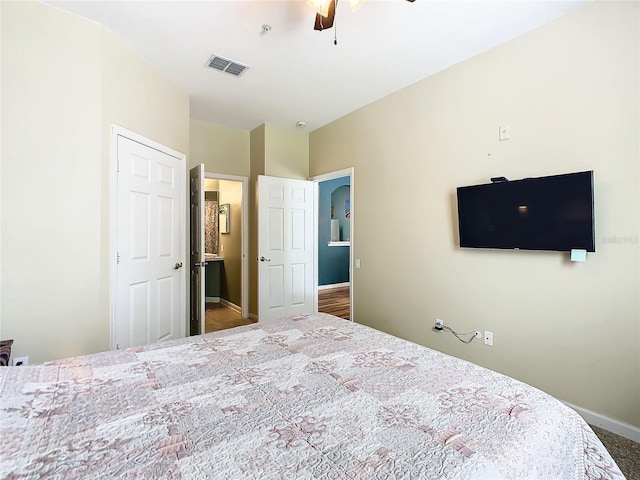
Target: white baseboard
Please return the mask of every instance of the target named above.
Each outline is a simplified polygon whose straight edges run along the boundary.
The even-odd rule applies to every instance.
[[[318,290],[323,290],[337,288],[350,286],[350,282],[344,282],[344,283],[321,285],[318,286]]]
[[[205,302],[216,303],[220,303],[221,300],[220,297],[205,297]]]
[[[230,309],[239,314],[241,314],[241,307],[238,306],[225,299],[220,298],[222,299],[218,300],[225,306]]]
[[[563,401],[568,406],[574,410],[589,424],[593,425],[631,440],[640,443],[640,428],[628,423],[612,419],[603,415]]]

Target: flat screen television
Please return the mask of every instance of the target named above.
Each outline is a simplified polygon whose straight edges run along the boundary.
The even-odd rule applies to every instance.
[[[496,181],[495,183],[457,187],[458,219],[460,247],[561,251],[580,249],[595,253],[593,171],[581,172],[511,181]]]

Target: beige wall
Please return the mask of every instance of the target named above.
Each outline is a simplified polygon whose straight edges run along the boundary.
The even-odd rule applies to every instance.
[[[286,129],[272,125],[265,125],[265,142],[264,167],[265,175],[287,178],[309,179],[309,137],[306,131]]]
[[[355,166],[355,257],[361,259],[362,268],[354,271],[354,320],[517,377],[568,402],[617,420],[640,426],[640,380],[639,129],[639,3],[595,2],[570,15],[391,95],[310,134],[310,174],[314,175]],[[513,179],[591,169],[595,170],[597,252],[581,264],[571,264],[566,253],[458,249],[455,187],[486,182],[495,175]],[[449,334],[436,333],[431,329],[437,316],[458,331],[487,330],[494,332],[494,347],[477,342],[465,346]],[[513,130],[511,140],[498,142],[498,126],[508,124]],[[394,229],[387,229],[387,219],[394,217]],[[611,237],[628,238],[624,243],[614,243]]]
[[[250,172],[250,147],[249,143],[250,135],[249,131],[238,130],[195,120],[190,120],[190,167],[203,163],[205,167],[205,172],[249,177]]]
[[[220,180],[216,179],[213,179],[205,178],[205,192],[216,192],[219,190]]]
[[[250,227],[249,259],[256,259],[258,256],[258,239],[257,235],[258,227],[258,220],[257,209],[258,205],[257,188],[257,179],[258,175],[265,175],[265,136],[266,126],[263,124],[250,132],[250,160],[249,203],[250,207],[249,218]],[[249,285],[249,309],[250,315],[257,317],[258,311],[258,269],[256,263],[250,260]]]
[[[117,124],[187,154],[189,146],[189,97],[172,86],[107,32],[96,24],[37,2],[2,2],[2,223],[2,278],[1,337],[15,339],[14,356],[29,355],[31,363],[108,349],[110,345],[109,291],[111,123]]]

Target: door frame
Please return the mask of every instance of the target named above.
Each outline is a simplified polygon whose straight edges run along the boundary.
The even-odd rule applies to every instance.
[[[181,163],[182,181],[180,181],[181,198],[186,199],[186,159],[186,155],[120,126],[115,124],[111,124],[111,143],[109,193],[109,204],[110,208],[109,215],[110,230],[109,249],[109,310],[110,332],[110,349],[115,350],[115,334],[114,330],[116,306],[116,272],[117,258],[118,192],[117,178],[118,166],[118,158],[117,139],[119,135],[148,147],[177,158]],[[190,269],[183,269],[183,273],[180,277],[181,298],[180,303],[182,337],[187,336],[186,273]],[[186,225],[186,200],[184,200],[185,204],[180,213],[179,227],[183,232],[182,262],[184,265],[189,246],[187,242]]]
[[[241,247],[242,254],[241,271],[241,312],[242,318],[249,318],[249,232],[249,214],[248,210],[249,202],[249,178],[245,176],[241,176],[207,172],[205,164],[205,172],[204,176],[206,182],[207,179],[242,182],[242,224]]]
[[[354,322],[354,310],[353,305],[354,293],[354,258],[353,249],[355,234],[354,236],[355,228],[354,230],[355,217],[354,212],[355,208],[354,195],[354,166],[344,169],[310,177],[309,180],[314,182],[314,227],[315,231],[314,248],[314,311],[318,313],[318,252],[319,240],[318,242],[319,230],[317,227],[319,223],[319,183],[329,180],[345,177],[350,177],[350,236],[349,257],[350,308],[350,320]]]

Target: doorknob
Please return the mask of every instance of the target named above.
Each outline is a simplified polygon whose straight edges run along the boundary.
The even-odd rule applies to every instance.
[[[174,269],[177,269],[175,270],[182,268],[183,265],[182,262],[178,262],[180,263],[176,263]]]
[[[266,258],[263,256],[262,255],[259,259],[260,261],[265,262],[270,262],[271,260]]]

